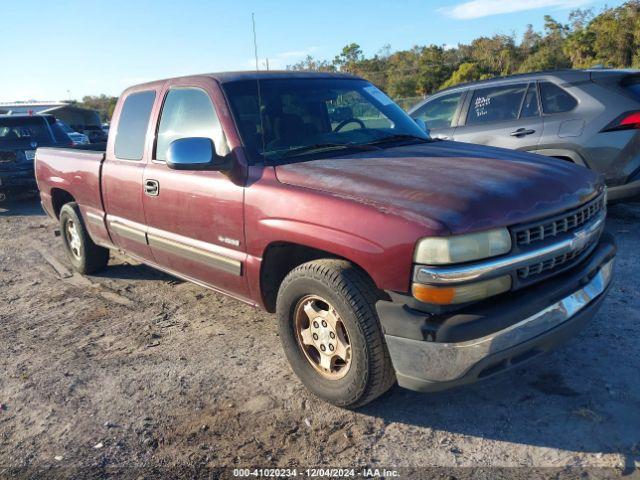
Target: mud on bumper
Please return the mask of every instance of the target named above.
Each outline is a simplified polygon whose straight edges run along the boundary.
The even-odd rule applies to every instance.
[[[611,282],[615,245],[611,236],[605,234],[594,252],[582,263],[571,271],[542,285],[528,288],[514,295],[507,295],[454,314],[435,316],[418,311],[401,302],[379,301],[376,305],[399,385],[413,390],[424,391],[438,391],[477,381],[522,364],[553,348],[574,336],[596,313],[605,297]]]

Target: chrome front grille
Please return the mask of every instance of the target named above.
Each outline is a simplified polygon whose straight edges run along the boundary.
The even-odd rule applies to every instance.
[[[447,285],[482,281],[504,275],[511,275],[513,290],[523,288],[561,273],[574,267],[587,258],[596,248],[604,228],[606,216],[606,196],[603,194],[571,211],[535,222],[515,226],[510,228],[515,249],[509,254],[495,257],[480,261],[453,265],[416,265],[414,271],[414,281],[421,284],[436,285]],[[516,243],[515,239],[520,237],[528,231],[527,244]],[[542,228],[542,233],[538,240],[533,240],[532,230]]]
[[[593,218],[600,212],[605,209],[605,195],[601,194],[599,197],[576,209],[554,217],[514,228],[513,231],[517,246],[525,246],[551,238],[563,233],[567,233],[577,229],[584,225]]]
[[[517,270],[518,279],[519,278],[523,280],[563,266],[568,266],[571,262],[579,259],[581,255],[591,248],[596,242],[597,239],[580,248],[551,258],[544,261],[526,266]]]

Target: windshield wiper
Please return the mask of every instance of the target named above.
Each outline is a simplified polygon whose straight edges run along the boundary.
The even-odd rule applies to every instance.
[[[390,143],[399,141],[410,140],[418,140],[425,143],[433,141],[432,139],[428,138],[420,137],[416,135],[406,134],[396,134],[394,135],[386,136],[377,140],[370,141],[365,145],[378,145],[386,143]]]
[[[320,143],[311,145],[297,147],[286,151],[280,156],[283,158],[305,154],[344,149],[352,149],[369,151],[372,150],[379,150],[380,148],[368,143],[364,144],[348,143]]]

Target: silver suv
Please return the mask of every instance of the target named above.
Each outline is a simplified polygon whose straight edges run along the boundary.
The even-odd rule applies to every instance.
[[[640,70],[560,70],[517,75],[464,84],[441,91],[414,107],[409,113],[413,117],[424,121],[431,132],[432,137],[527,151],[574,162],[602,173],[609,188],[609,200],[617,200],[640,195]]]

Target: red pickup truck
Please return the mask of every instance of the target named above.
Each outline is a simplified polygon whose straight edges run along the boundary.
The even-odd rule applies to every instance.
[[[107,265],[109,249],[117,249],[149,265],[277,314],[282,344],[293,370],[314,394],[337,405],[355,407],[373,400],[395,383],[414,390],[433,391],[465,384],[522,364],[575,334],[596,312],[609,288],[616,248],[611,235],[603,233],[607,197],[602,179],[586,169],[564,161],[512,151],[433,139],[382,92],[363,79],[341,74],[278,72],[243,72],[194,76],[153,82],[127,89],[118,101],[105,151],[41,148],[36,152],[36,175],[44,210],[60,222],[63,242],[72,266],[81,273],[94,273]]]

